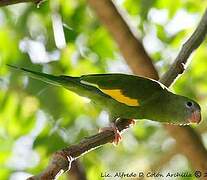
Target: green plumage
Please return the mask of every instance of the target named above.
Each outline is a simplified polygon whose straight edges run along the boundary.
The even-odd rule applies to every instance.
[[[186,97],[174,94],[168,90],[169,89],[157,81],[146,78],[131,75],[121,74],[100,74],[84,75],[79,77],[63,76],[56,76],[38,72],[34,72],[34,71],[9,65],[11,67],[23,71],[31,77],[54,85],[61,86],[82,96],[90,98],[93,101],[109,112],[111,120],[116,120],[117,118],[132,119],[148,119],[160,122],[179,124],[199,123],[201,119],[200,110],[200,106],[194,101]]]

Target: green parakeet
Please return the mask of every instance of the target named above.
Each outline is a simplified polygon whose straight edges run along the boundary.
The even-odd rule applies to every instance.
[[[62,76],[56,76],[39,72],[35,72],[31,70],[23,68],[19,68],[14,66],[9,65],[9,66],[19,70],[23,71],[31,77],[57,86],[61,86],[82,96],[86,97],[90,99],[98,105],[99,105],[109,113],[111,121],[114,121],[119,118],[128,119],[147,119],[160,122],[167,123],[178,124],[180,125],[192,123],[199,123],[201,120],[201,110],[199,104],[192,100],[186,97],[175,94],[169,91],[169,89],[159,82],[154,80],[142,77],[132,75],[122,74],[99,74],[83,75],[79,77],[75,77],[60,75]]]

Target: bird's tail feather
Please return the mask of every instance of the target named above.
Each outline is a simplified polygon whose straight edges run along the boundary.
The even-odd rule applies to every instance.
[[[60,76],[56,76],[44,73],[34,71],[24,68],[18,67],[11,65],[7,64],[8,66],[12,68],[23,72],[29,76],[35,79],[37,79],[48,83],[53,85],[60,86],[64,86],[65,84],[69,84],[69,80],[70,76],[68,76],[67,80],[64,78]],[[70,78],[73,79],[73,77]]]
[[[56,76],[44,73],[34,71],[24,68],[18,67],[11,65],[7,65],[10,67],[23,72],[27,74],[29,76],[35,79],[37,79],[53,85],[60,86],[62,86],[69,90],[74,92],[80,95],[81,96],[87,97],[93,100],[102,100],[102,96],[107,96],[100,91],[100,90],[95,87],[86,84],[82,84],[79,77],[65,76]]]

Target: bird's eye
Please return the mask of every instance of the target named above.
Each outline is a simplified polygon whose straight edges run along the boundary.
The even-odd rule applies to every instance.
[[[187,103],[186,101],[186,106],[187,108],[191,108],[193,105],[193,103],[189,101]]]

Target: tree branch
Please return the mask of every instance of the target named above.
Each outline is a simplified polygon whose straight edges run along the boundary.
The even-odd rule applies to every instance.
[[[187,61],[188,58],[194,50],[198,48],[203,41],[206,35],[207,31],[207,10],[206,10],[201,20],[193,34],[191,36],[183,45],[180,52],[179,53],[174,62],[171,66],[169,70],[165,73],[159,81],[166,85],[166,86],[170,86],[179,74],[182,74],[185,69],[185,65]]]
[[[31,2],[37,4],[41,3],[43,1],[41,0],[0,0],[0,7],[14,4],[21,3],[26,3]]]
[[[87,153],[107,143],[111,143],[114,139],[115,137],[114,132],[110,131],[104,131],[95,135],[85,138],[79,143],[75,145],[73,145],[69,147],[59,151],[54,154],[52,159],[48,166],[41,174],[28,178],[28,180],[41,180],[39,179],[50,180],[55,179],[60,175],[68,170],[70,170],[71,164],[74,160]],[[122,132],[130,126],[128,125],[132,122],[129,120],[123,119],[125,120],[119,120],[115,123],[120,132]]]

